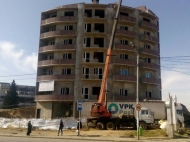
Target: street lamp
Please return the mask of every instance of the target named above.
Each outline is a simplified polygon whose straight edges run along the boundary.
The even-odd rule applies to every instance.
[[[136,104],[139,104],[139,54],[138,50],[133,43],[134,42],[130,42],[131,46],[134,47],[134,48],[137,52],[137,78],[136,93]],[[137,136],[139,141],[139,111],[136,110],[137,114],[136,112],[137,116],[136,118],[137,120]]]

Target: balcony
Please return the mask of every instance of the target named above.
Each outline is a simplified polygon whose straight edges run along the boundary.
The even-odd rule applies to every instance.
[[[74,65],[75,64],[75,60],[73,59],[59,59],[61,60],[57,59],[53,59],[55,60],[48,60],[38,61],[38,67],[45,66],[60,65],[66,65],[64,64],[69,65]]]
[[[114,100],[123,101],[135,101],[136,100],[136,96],[131,96],[133,95],[128,96],[114,95]]]
[[[129,25],[134,25],[136,22],[136,18],[128,16],[120,15],[119,17],[119,21],[117,22],[121,23],[125,23]]]
[[[89,95],[89,100],[94,100],[98,101],[98,95]]]
[[[132,66],[136,66],[137,64],[138,63],[134,60],[128,59],[115,59],[114,64],[123,65]]]
[[[75,75],[69,74],[65,75],[45,75],[37,76],[37,82],[45,80],[44,81],[52,80],[57,81],[62,81],[63,79],[63,81],[67,80],[68,81],[69,80],[74,81],[75,77]]]
[[[159,85],[161,84],[161,79],[147,78],[142,78],[141,81],[141,83],[146,84]]]
[[[140,27],[144,28],[145,29],[154,31],[158,31],[159,29],[158,25],[145,21],[142,21],[140,25]]]
[[[142,62],[144,63],[140,63],[140,67],[148,69],[156,70],[160,70],[160,65],[154,63],[150,63]]]
[[[107,35],[108,34],[104,32],[100,32],[99,30],[93,30],[90,32],[86,32],[88,31],[84,30],[84,36],[91,36],[89,37],[94,36],[103,37]]]
[[[46,25],[53,23],[57,23],[70,22],[77,22],[77,17],[75,16],[64,16],[60,17],[55,17],[46,19],[41,21],[41,26]]]
[[[92,22],[96,21],[101,22],[107,22],[107,19],[105,18],[101,18],[98,16],[94,16],[90,17],[89,18],[87,14],[84,14],[84,22]]]
[[[54,45],[44,46],[39,48],[39,53],[51,51],[56,51],[71,50],[75,50],[76,48],[76,44],[61,44],[59,45]]]
[[[88,74],[84,75],[83,73],[82,78],[82,80],[92,80],[101,81],[102,79],[103,75],[92,74]],[[85,77],[88,76],[88,78]]]
[[[122,75],[114,75],[113,80],[116,81],[124,81],[127,82],[125,81],[130,82],[136,82],[137,80],[136,76]]]
[[[142,48],[141,50],[140,48],[140,53],[143,54],[152,55],[150,56],[155,56],[159,57],[160,56],[159,51],[148,49]]]
[[[40,34],[40,39],[48,38],[52,37],[56,37],[69,36],[76,36],[76,32],[77,34],[76,30],[61,30],[59,31],[53,31],[47,32]]]
[[[115,44],[115,50],[122,50],[127,51],[136,52],[136,50],[134,49],[135,48],[129,45],[117,44]]]
[[[124,30],[118,29],[116,31],[116,36],[125,36],[129,38],[135,38],[136,36],[136,32]]]
[[[74,95],[71,94],[67,95],[56,95],[52,94],[54,95],[35,95],[35,101],[73,101],[74,99]]]
[[[159,38],[154,37],[149,35],[142,34],[140,38],[141,41],[146,42],[153,44],[158,44],[159,42]]]

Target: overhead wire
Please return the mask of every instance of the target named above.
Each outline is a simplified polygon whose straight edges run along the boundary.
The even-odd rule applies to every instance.
[[[183,65],[180,63],[188,64],[186,63],[190,63],[190,62],[177,61],[175,61],[176,59],[174,58],[179,58],[176,60],[188,60],[190,61],[190,59],[178,59],[181,58],[188,58],[186,57],[190,58],[190,56],[172,56],[168,57],[160,57],[161,62],[177,62],[181,64],[163,64],[168,66],[173,65]],[[8,77],[21,76],[36,75],[34,74],[41,75],[43,74],[46,75],[48,74],[44,74],[48,72],[42,72],[40,73],[36,74],[38,73],[21,74],[10,75],[0,76],[1,77]],[[182,73],[189,75],[188,73],[183,72],[172,69],[170,68],[176,68],[174,67],[168,67],[162,66],[160,67],[167,68],[170,70]],[[33,79],[37,79],[35,78],[26,78],[22,79],[15,79],[18,80]],[[70,70],[72,70],[81,69],[86,67],[82,67],[80,68],[74,68]],[[122,62],[118,62],[116,63],[127,62],[125,61],[120,61]],[[137,58],[132,59],[134,58],[128,60],[133,60]],[[183,69],[178,67],[177,67],[179,69]],[[182,68],[185,69],[189,69],[187,68]],[[75,75],[77,75],[76,73]]]

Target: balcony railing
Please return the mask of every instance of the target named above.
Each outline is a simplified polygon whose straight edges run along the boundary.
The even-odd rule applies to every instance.
[[[82,75],[82,79],[89,80],[102,80],[103,75],[99,75],[89,74],[87,75]],[[88,76],[88,77],[87,78],[87,76]]]
[[[134,60],[128,59],[115,59],[114,63],[117,64],[121,64],[129,66],[136,66],[137,64],[138,63]]]
[[[148,49],[143,48],[139,50],[142,52],[140,53],[143,53],[155,56],[159,56],[159,54],[160,56],[159,51]]]
[[[130,38],[135,38],[136,36],[136,32],[132,31],[125,30],[117,29],[116,31],[116,35],[121,35],[126,36]]]
[[[159,29],[158,25],[145,21],[142,21],[141,23],[141,27],[152,30],[157,31]]]
[[[160,85],[161,84],[161,80],[160,79],[148,78],[142,78],[141,81],[141,83],[148,84]]]
[[[73,59],[59,59],[61,60],[57,59],[58,60],[55,59],[53,60],[48,60],[38,61],[38,66],[48,66],[55,65],[59,65],[64,64],[62,65],[67,64],[75,64],[75,60]]]
[[[62,30],[58,31],[53,31],[47,32],[40,34],[40,38],[42,39],[43,38],[53,37],[58,36],[75,36],[76,34],[76,30]]]
[[[136,82],[137,80],[136,76],[122,75],[114,75],[114,76],[113,80],[116,81],[125,81],[132,82]]]
[[[120,15],[119,18],[119,20],[124,21],[131,24],[135,24],[136,22],[136,18],[128,16]]]
[[[75,16],[64,16],[60,17],[55,17],[46,19],[41,21],[41,25],[44,25],[52,23],[65,22],[76,22],[77,21],[77,17]]]
[[[141,40],[147,42],[149,42],[153,44],[158,44],[159,42],[159,38],[154,37],[149,35],[142,34],[141,36]]]
[[[156,70],[160,70],[160,65],[154,63],[150,63],[142,62],[144,63],[140,63],[140,65],[142,68],[146,68]]]
[[[44,46],[39,48],[39,52],[53,51],[57,50],[55,51],[62,50],[72,50],[76,49],[76,44],[62,44],[58,45],[54,45]]]
[[[35,100],[38,101],[65,101],[63,100],[69,101],[73,101],[74,99],[74,95],[72,94],[67,95],[63,95],[59,94],[61,95],[57,95],[51,94],[53,95],[35,95]]]
[[[68,75],[70,74],[66,75],[45,75],[37,76],[37,81],[48,80],[74,80],[75,79],[75,75],[72,74]]]
[[[136,96],[124,96],[118,95],[114,95],[114,100],[123,101],[132,101],[136,100]]]
[[[128,45],[119,44],[115,44],[115,49],[119,49],[128,51],[132,51],[136,52],[136,51],[132,46]]]

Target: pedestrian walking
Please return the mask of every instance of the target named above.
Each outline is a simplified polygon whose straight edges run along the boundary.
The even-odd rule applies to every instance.
[[[32,125],[30,120],[28,123],[27,136],[29,136],[32,131]]]
[[[63,131],[62,130],[64,126],[62,119],[61,118],[60,123],[58,133],[58,137],[61,130],[61,137],[63,135]]]

